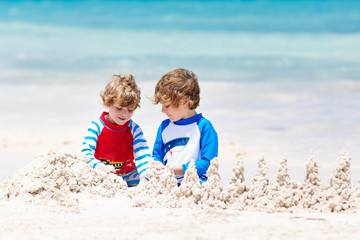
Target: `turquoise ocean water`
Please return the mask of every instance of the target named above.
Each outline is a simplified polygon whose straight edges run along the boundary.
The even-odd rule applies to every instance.
[[[358,81],[360,73],[359,67],[360,55],[359,33],[360,29],[360,3],[356,1],[293,1],[289,0],[263,1],[97,1],[0,1],[0,83],[28,83],[32,82],[51,83],[69,82],[73,83],[92,82],[118,71],[131,72],[140,80],[155,80],[170,69],[180,66],[190,68],[204,80],[248,82],[269,81],[334,81],[343,80]]]

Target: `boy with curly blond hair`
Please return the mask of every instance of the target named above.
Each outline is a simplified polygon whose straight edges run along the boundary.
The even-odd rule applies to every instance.
[[[100,117],[91,122],[83,143],[82,153],[90,158],[89,163],[93,168],[107,172],[111,172],[119,175],[127,182],[128,186],[135,186],[140,183],[140,179],[145,179],[146,166],[151,157],[151,153],[140,127],[131,119],[135,111],[140,105],[140,90],[136,84],[132,75],[114,75],[100,95],[104,105],[108,110],[108,112],[103,112]]]
[[[165,165],[170,165],[176,176],[179,186],[192,158],[195,162],[195,165],[201,184],[207,180],[206,172],[212,159],[218,156],[218,137],[216,132],[210,121],[203,117],[201,113],[198,114],[195,109],[198,107],[200,100],[200,89],[196,75],[189,70],[178,68],[164,75],[158,82],[155,88],[154,103],[162,105],[162,112],[167,115],[168,119],[164,120],[159,127],[153,150],[153,157],[159,170]]]

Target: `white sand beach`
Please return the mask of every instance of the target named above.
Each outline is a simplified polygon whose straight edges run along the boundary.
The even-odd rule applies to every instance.
[[[145,238],[168,239],[287,239],[358,239],[360,235],[358,227],[360,223],[359,214],[319,214],[299,213],[295,214],[281,213],[265,213],[245,211],[241,212],[207,211],[201,211],[182,209],[135,208],[127,206],[118,206],[125,203],[118,199],[105,200],[90,204],[92,210],[72,211],[65,209],[60,210],[54,207],[25,206],[21,204],[5,205],[1,204],[1,239],[138,239]],[[107,206],[117,204],[111,208]],[[117,214],[121,211],[121,216]]]

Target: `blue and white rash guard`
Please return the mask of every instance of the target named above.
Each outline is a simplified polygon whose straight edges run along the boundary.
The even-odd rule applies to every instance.
[[[196,168],[200,179],[200,183],[201,183],[207,180],[206,172],[210,164],[210,160],[218,156],[218,137],[216,132],[210,121],[203,117],[202,114],[198,114],[193,117],[172,122],[168,119],[163,121],[158,130],[153,150],[153,156],[154,160],[162,162],[165,166],[166,164],[177,165],[181,165],[185,174],[191,159],[194,159]],[[185,175],[176,175],[179,185]]]

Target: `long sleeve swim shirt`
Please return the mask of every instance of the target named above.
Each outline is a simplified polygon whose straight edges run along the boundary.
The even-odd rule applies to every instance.
[[[185,174],[191,159],[194,159],[195,163],[195,167],[199,176],[201,183],[207,180],[206,172],[210,164],[210,160],[218,156],[218,136],[211,122],[202,116],[202,114],[198,114],[193,117],[172,122],[168,119],[164,120],[159,127],[153,150],[153,156],[154,160],[162,162],[165,166],[166,164],[177,165],[181,165]],[[179,185],[185,175],[176,175]]]
[[[82,147],[82,153],[90,158],[89,162],[94,169],[99,164],[108,164],[114,166],[117,174],[131,172],[137,169],[138,172],[141,178],[145,177],[146,166],[151,157],[151,153],[141,129],[135,122],[131,120],[127,123],[123,125],[114,125],[108,122],[105,117],[108,113],[103,111],[103,114],[98,118],[91,122],[86,135]]]

